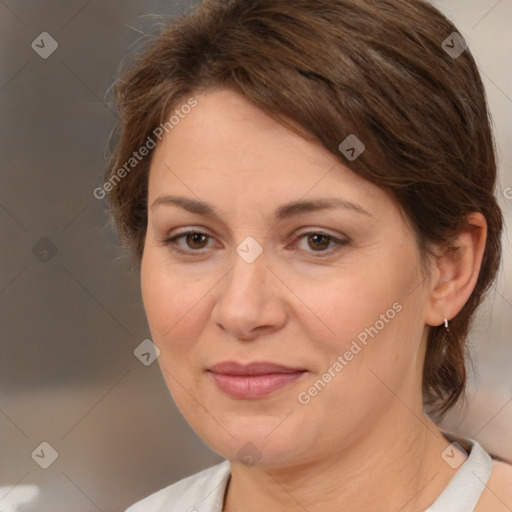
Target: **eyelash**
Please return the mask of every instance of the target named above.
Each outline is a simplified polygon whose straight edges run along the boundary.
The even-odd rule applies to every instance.
[[[295,244],[302,239],[311,235],[320,235],[335,243],[335,247],[330,249],[318,251],[305,251],[319,254],[330,255],[341,250],[341,248],[350,242],[347,240],[341,240],[328,233],[321,230],[311,230],[297,235],[293,243]],[[195,253],[200,254],[205,252],[205,249],[193,250],[185,250],[181,249],[176,245],[176,241],[189,235],[204,235],[210,238],[214,238],[207,234],[198,230],[188,230],[161,241],[174,252],[185,255],[191,256]],[[323,256],[315,256],[319,258]]]

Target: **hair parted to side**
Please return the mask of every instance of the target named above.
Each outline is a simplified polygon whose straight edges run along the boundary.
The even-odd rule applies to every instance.
[[[422,269],[427,280],[433,244],[445,244],[448,249],[470,212],[481,212],[488,222],[488,235],[481,269],[474,291],[458,315],[451,319],[447,338],[443,326],[430,328],[423,378],[424,404],[433,417],[439,418],[463,395],[466,383],[466,339],[474,311],[493,282],[501,261],[502,214],[494,195],[496,176],[495,150],[484,89],[475,61],[468,49],[455,59],[442,48],[442,43],[458,29],[433,6],[422,0],[216,0],[208,0],[166,26],[129,68],[122,67],[114,89],[120,120],[114,149],[104,180],[109,181],[156,129],[196,94],[220,88],[231,88],[278,121],[307,138],[315,139],[354,172],[388,192],[396,201],[415,234],[422,256]],[[130,248],[139,265],[142,258],[147,220],[147,184],[152,151],[111,188],[107,200],[123,243]],[[364,152],[351,163],[339,152],[338,145],[353,133],[367,146]]]

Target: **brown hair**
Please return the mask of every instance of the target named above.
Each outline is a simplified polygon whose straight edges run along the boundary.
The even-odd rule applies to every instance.
[[[469,49],[456,56],[446,51],[446,39],[453,48],[455,26],[430,4],[421,0],[224,0],[208,0],[166,26],[127,70],[123,65],[114,90],[120,118],[118,136],[105,179],[110,182],[108,201],[122,241],[130,248],[139,265],[143,254],[147,220],[146,201],[151,152],[121,179],[112,180],[137,149],[145,145],[158,126],[167,121],[172,112],[194,94],[223,87],[231,88],[281,123],[305,137],[315,138],[354,172],[387,191],[395,199],[415,233],[425,271],[432,256],[432,244],[444,243],[448,248],[470,212],[481,212],[488,222],[488,235],[482,265],[474,291],[458,315],[451,320],[448,339],[442,326],[430,328],[423,375],[424,404],[438,418],[462,396],[466,385],[466,339],[473,313],[494,281],[501,259],[502,214],[494,196],[497,167],[484,87]],[[352,133],[366,145],[365,151],[354,161],[347,160],[337,147]]]

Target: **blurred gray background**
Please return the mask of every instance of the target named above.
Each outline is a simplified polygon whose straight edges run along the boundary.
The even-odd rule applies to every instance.
[[[145,367],[132,352],[149,336],[141,300],[137,272],[108,223],[105,201],[96,199],[91,192],[100,182],[107,155],[106,146],[116,116],[109,110],[107,93],[121,58],[134,49],[141,36],[154,30],[154,14],[178,15],[192,5],[191,0],[67,0],[0,0],[0,137],[2,150],[0,192],[0,315],[2,336],[0,346],[0,511],[115,512],[180,478],[222,461],[192,432],[172,402],[156,363]],[[512,0],[442,0],[434,3],[458,25],[478,63],[486,86],[498,141],[501,179],[499,196],[506,218],[503,267],[496,289],[480,310],[470,341],[475,365],[467,407],[449,412],[443,426],[478,440],[492,453],[512,461],[512,300],[510,226],[512,211],[512,114],[511,37]]]

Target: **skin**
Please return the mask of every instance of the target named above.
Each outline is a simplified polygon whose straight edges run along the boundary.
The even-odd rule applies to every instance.
[[[439,252],[428,279],[421,274],[418,248],[411,230],[394,201],[382,190],[359,177],[317,143],[295,135],[231,90],[223,89],[196,95],[198,104],[161,142],[153,154],[149,178],[148,223],[141,273],[143,301],[153,339],[161,351],[159,363],[171,395],[188,423],[213,450],[233,462],[223,512],[273,510],[322,511],[353,510],[406,512],[428,508],[456,473],[440,457],[449,444],[422,410],[421,378],[428,327],[455,317],[469,297],[477,280],[486,238],[486,220],[477,212],[469,217],[473,228],[462,231],[458,240],[461,249],[456,255]],[[299,380],[265,398],[234,399],[221,392],[206,369],[227,359],[239,362],[268,361],[308,370]],[[320,378],[363,330],[374,324],[396,302],[403,308],[306,406],[296,398]],[[342,208],[304,213],[278,222],[273,216],[276,208],[292,200],[337,197],[361,206],[369,215]],[[170,194],[212,203],[220,218],[190,212],[171,204],[152,205],[157,198]],[[249,235],[264,249],[255,262],[247,263],[234,250]],[[253,467],[238,461],[237,452],[250,442],[261,457]],[[302,235],[316,229],[349,243],[341,246]],[[208,235],[202,238],[183,237],[171,243],[164,240],[193,228]]]

